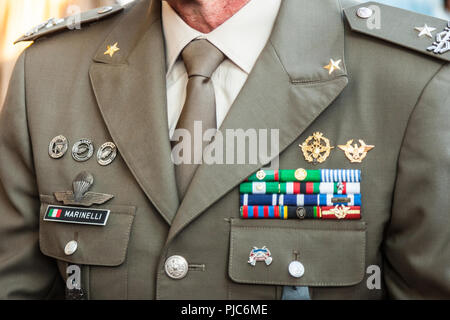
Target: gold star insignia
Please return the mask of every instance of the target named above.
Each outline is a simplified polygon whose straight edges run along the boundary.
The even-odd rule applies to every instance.
[[[107,49],[104,53],[104,55],[108,55],[112,58],[115,53],[121,49],[118,47],[118,43],[116,42],[114,45],[110,46],[108,44]]]
[[[433,37],[432,32],[436,30],[436,28],[426,26],[428,25],[426,24],[425,23],[424,27],[415,27],[415,30],[418,31],[419,31],[418,37],[422,37],[424,35],[429,36],[427,37],[432,38]]]
[[[330,63],[328,65],[324,66],[324,69],[330,70],[329,71],[330,76],[335,70],[341,70],[340,64],[342,60],[335,61],[332,59],[330,59]]]

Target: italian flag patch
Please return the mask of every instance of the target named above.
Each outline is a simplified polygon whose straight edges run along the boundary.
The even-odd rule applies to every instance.
[[[60,218],[62,211],[61,209],[56,209],[54,208],[50,210],[48,216],[54,218]]]

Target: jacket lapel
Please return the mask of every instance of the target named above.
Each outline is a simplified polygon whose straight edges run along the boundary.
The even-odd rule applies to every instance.
[[[346,86],[348,82],[344,59],[344,29],[338,0],[311,1],[307,0],[284,0],[270,40],[260,56],[245,85],[226,118],[220,130],[224,133],[228,129],[279,129],[279,151],[281,152],[294,142],[327,107],[333,102]],[[210,165],[204,164],[200,166],[178,210],[169,233],[167,244],[185,227],[224,195],[265,164],[230,165],[220,164]],[[330,75],[323,67],[331,60],[342,60],[341,68]],[[342,28],[330,29],[328,25],[340,25]],[[330,22],[323,25],[323,21]]]
[[[100,46],[90,70],[91,83],[100,109],[106,125],[124,160],[145,193],[167,222],[171,223],[179,204],[173,167],[170,154],[171,149],[168,133],[166,100],[164,43],[161,22],[161,1],[143,1],[136,4],[118,23],[102,45]],[[112,57],[104,54],[107,47],[117,42],[120,49]]]

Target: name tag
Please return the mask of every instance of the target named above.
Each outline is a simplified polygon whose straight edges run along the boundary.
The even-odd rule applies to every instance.
[[[65,223],[82,224],[88,225],[105,226],[107,222],[110,212],[110,210],[97,209],[83,208],[74,207],[58,206],[49,205],[46,211],[44,218],[45,221],[49,221]]]

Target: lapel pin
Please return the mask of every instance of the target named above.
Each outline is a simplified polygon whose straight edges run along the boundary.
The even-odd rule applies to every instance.
[[[359,140],[360,146],[357,145],[359,144],[353,144],[353,140],[349,140],[346,145],[339,145],[338,147],[345,152],[346,157],[350,160],[351,163],[361,163],[366,157],[368,152],[374,148],[376,147],[372,145],[366,145],[366,144],[363,140]]]
[[[433,37],[432,32],[436,30],[436,28],[430,27],[426,24],[422,27],[415,27],[415,30],[419,32],[418,37],[421,37],[425,35],[430,38],[432,38]]]
[[[49,145],[49,154],[51,158],[55,159],[59,159],[63,157],[66,153],[68,149],[68,141],[66,137],[62,135],[60,135],[52,139]]]
[[[270,250],[265,246],[261,248],[253,247],[253,248],[250,253],[248,263],[253,266],[257,266],[256,265],[257,262],[264,261],[267,266],[269,266],[272,262],[273,261]]]
[[[97,153],[97,160],[100,165],[105,166],[109,165],[113,162],[117,155],[117,148],[115,144],[111,142],[105,142],[99,149]]]
[[[438,33],[436,36],[436,40],[433,44],[433,45],[427,48],[428,51],[432,51],[436,54],[443,54],[449,51],[450,51],[450,21],[449,21],[446,28],[445,28],[443,32]]]
[[[64,203],[66,205],[77,205],[87,207],[94,205],[94,204],[99,205],[103,204],[112,199],[115,196],[107,194],[90,192],[89,191],[92,186],[94,182],[94,178],[92,174],[88,172],[82,172],[77,175],[73,182],[73,191],[55,192],[54,194],[57,200]]]
[[[116,52],[120,50],[119,46],[118,48],[118,43],[116,42],[115,44],[111,46],[109,45],[108,44],[107,49],[104,53],[104,55],[108,55],[112,58]]]
[[[324,66],[324,69],[327,69],[329,71],[329,75],[330,75],[336,70],[341,70],[340,63],[343,61],[341,60],[334,61],[333,59],[330,59],[330,63],[328,65]]]
[[[299,145],[302,150],[305,160],[309,162],[314,164],[321,163],[325,162],[329,156],[331,151],[334,147],[330,146],[330,140],[324,137],[323,133],[317,132],[311,136],[307,138],[303,144]]]

